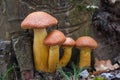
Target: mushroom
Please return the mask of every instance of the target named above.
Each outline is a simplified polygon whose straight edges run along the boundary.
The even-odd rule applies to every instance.
[[[79,50],[80,49],[81,52],[80,55],[79,68],[88,67],[90,67],[91,63],[91,50],[96,48],[97,46],[97,42],[92,38],[88,36],[84,36],[79,38],[76,40],[76,46]]]
[[[47,45],[46,47],[43,43],[44,40],[47,35],[46,29],[44,28],[50,27],[57,24],[58,23],[57,19],[45,12],[39,11],[38,12],[34,12],[30,14],[25,18],[21,24],[21,27],[24,29],[33,29],[34,31],[34,38],[33,45],[33,49],[34,55],[33,53],[34,57],[34,62],[36,70],[41,71],[47,71],[47,68],[48,64],[47,66],[48,60],[48,52],[49,50]]]
[[[49,51],[48,65],[49,72],[54,72],[57,68],[58,63],[59,65],[59,45],[61,45],[66,39],[65,35],[60,31],[56,30],[54,30],[49,34],[48,34],[44,41],[45,46],[46,45],[49,45],[50,46]]]
[[[64,50],[64,54],[60,60],[59,64],[63,67],[65,67],[68,63],[70,60],[72,52],[72,48],[75,44],[75,42],[72,38],[68,37],[67,37],[65,41],[62,45],[62,47]]]

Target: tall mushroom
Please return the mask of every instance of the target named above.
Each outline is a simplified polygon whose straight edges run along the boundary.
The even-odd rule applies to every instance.
[[[75,44],[75,42],[72,38],[68,37],[66,37],[66,39],[64,43],[63,42],[62,47],[64,50],[64,54],[60,60],[59,64],[63,67],[65,67],[68,63],[70,60],[72,52],[72,48]]]
[[[76,46],[79,50],[80,49],[81,52],[80,55],[79,68],[88,67],[90,67],[91,63],[91,50],[96,48],[97,46],[97,42],[92,38],[88,36],[84,36],[79,38],[76,40]]]
[[[54,72],[56,70],[57,66],[59,63],[59,45],[61,45],[66,39],[65,35],[60,31],[56,30],[54,30],[49,34],[48,34],[44,41],[45,45],[49,45],[50,46],[49,51],[48,65],[49,72]]]
[[[34,37],[33,46],[34,58],[34,62],[36,70],[41,71],[47,71],[48,55],[48,47],[43,44],[43,42],[45,38],[47,35],[46,29],[44,28],[50,27],[57,24],[58,23],[57,19],[45,12],[39,11],[38,12],[34,12],[30,14],[25,18],[21,24],[21,27],[24,29],[34,29]]]

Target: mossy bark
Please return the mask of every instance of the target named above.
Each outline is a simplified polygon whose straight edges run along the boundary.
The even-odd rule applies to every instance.
[[[16,33],[16,34],[12,36],[12,47],[17,59],[19,68],[20,68],[20,74],[22,71],[29,70],[32,74],[33,72],[33,68],[34,70],[33,65],[33,57],[32,42],[32,36],[28,33],[19,33],[21,34]],[[24,74],[21,74],[22,77]],[[24,80],[24,77],[21,79]],[[17,34],[19,35],[16,35]],[[32,75],[33,77],[33,74]]]

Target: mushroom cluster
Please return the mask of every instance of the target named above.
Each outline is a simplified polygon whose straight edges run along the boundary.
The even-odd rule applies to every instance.
[[[34,39],[33,44],[34,60],[36,70],[46,71],[48,70],[47,65],[48,67],[48,58],[49,54],[48,53],[49,49],[48,46],[46,46],[43,42],[45,38],[47,35],[46,29],[44,28],[50,27],[57,24],[58,23],[57,19],[45,12],[39,11],[38,12],[34,12],[30,14],[25,18],[21,24],[21,27],[24,29],[34,29]]]
[[[71,46],[73,45],[74,47],[75,42],[71,44],[68,44],[70,40],[66,38],[64,34],[60,31],[58,30],[54,30],[48,34],[45,28],[53,26],[57,24],[58,22],[56,18],[45,12],[41,11],[36,11],[38,12],[34,12],[30,14],[23,20],[21,24],[21,28],[26,29],[33,29],[34,33],[33,48],[33,52],[35,68],[38,71],[49,72],[53,72],[57,69],[57,65],[60,64],[62,64],[62,66],[66,66],[70,59],[71,55],[71,52],[68,47],[67,49],[66,47],[65,51],[65,55],[63,55],[62,59],[59,59],[59,47],[60,45]],[[64,44],[63,44],[66,40],[67,42]],[[67,53],[68,52],[70,53]]]
[[[48,34],[45,28],[53,26],[57,24],[58,22],[56,18],[47,13],[42,11],[37,11],[39,12],[34,12],[30,14],[22,21],[21,26],[24,29],[33,29],[34,33],[33,48],[33,52],[35,68],[38,71],[48,72],[52,72],[56,71],[58,65],[65,67],[68,63],[70,60],[72,53],[72,49],[74,45],[78,48],[79,48],[81,52],[80,55],[79,68],[81,68],[87,66],[89,67],[91,63],[91,53],[90,55],[91,50],[96,48],[97,46],[97,42],[92,38],[88,36],[81,37],[76,40],[76,42],[70,37],[66,37],[62,32],[58,30],[54,30],[52,31]],[[59,59],[60,51],[59,53],[60,45],[63,48],[64,52],[63,56]]]

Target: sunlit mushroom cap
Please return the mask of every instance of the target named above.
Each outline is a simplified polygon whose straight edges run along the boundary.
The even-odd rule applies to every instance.
[[[68,37],[67,37],[65,41],[62,45],[63,46],[74,46],[75,44],[75,42],[72,38]]]
[[[39,11],[38,12],[34,12],[29,14],[22,22],[21,24],[21,28],[26,29],[27,29],[30,28],[28,29],[35,28],[43,28],[50,27],[57,24],[58,22],[56,18],[45,12]]]
[[[56,45],[61,45],[66,39],[65,35],[60,31],[56,30],[54,30],[48,34],[45,39],[44,42],[45,45],[53,45],[51,46]]]
[[[79,48],[88,47],[92,49],[98,48],[97,47],[97,42],[92,38],[88,36],[84,36],[79,38],[76,40],[76,47]]]

